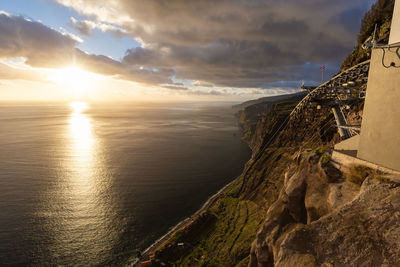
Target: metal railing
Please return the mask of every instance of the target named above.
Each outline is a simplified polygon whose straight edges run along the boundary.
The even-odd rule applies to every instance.
[[[347,103],[348,103],[356,99],[361,99],[365,98],[366,86],[368,79],[370,60],[367,60],[350,68],[334,77],[316,88],[300,101],[290,114],[290,120],[300,119],[300,115],[305,108],[312,108],[316,103],[321,102],[329,103],[342,113],[346,110]],[[346,129],[347,120],[345,115],[339,122],[337,116],[335,116],[337,125],[344,134],[340,134],[343,140],[360,133],[352,129]]]
[[[360,91],[357,87],[360,88],[362,85],[367,83],[370,60],[367,60],[335,76],[331,79],[324,83],[319,86],[312,91],[305,97],[299,103],[293,110],[289,116],[294,117],[301,112],[303,108],[310,104],[310,102],[323,99],[332,101],[337,100],[346,100],[350,98],[361,98],[365,96],[365,92]]]

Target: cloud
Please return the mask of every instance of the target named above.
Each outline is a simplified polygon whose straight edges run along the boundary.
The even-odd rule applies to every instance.
[[[227,95],[230,94],[226,91],[210,90],[205,91],[201,90],[191,90],[187,93],[191,95],[195,95],[210,96],[208,95],[215,96]]]
[[[146,84],[156,85],[164,83],[170,83],[172,82],[170,78],[172,72],[166,71],[154,71],[150,69],[142,68],[135,66],[130,66],[102,55],[89,55],[79,50],[76,50],[76,63],[80,66],[89,71],[101,74],[110,76],[114,76],[118,78]]]
[[[103,32],[108,33],[116,37],[121,37],[127,35],[127,33],[124,29],[117,27],[113,25],[102,23],[97,23],[93,21],[89,20],[78,20],[71,16],[70,21],[70,25],[74,28],[82,35],[87,36],[91,36],[91,32],[95,29],[97,29]]]
[[[0,80],[22,80],[39,81],[43,81],[45,80],[40,73],[34,70],[28,69],[20,69],[11,67],[6,64],[0,63]]]
[[[70,23],[72,27],[73,27],[82,35],[86,36],[90,36],[92,30],[96,28],[96,23],[92,21],[87,20],[83,20],[79,21],[77,20],[73,17],[70,18]]]
[[[182,86],[174,85],[163,85],[160,87],[166,88],[172,90],[185,91],[189,89],[187,88]]]
[[[322,63],[338,67],[341,61],[352,49],[361,17],[369,6],[369,0],[336,0],[289,0],[285,1],[263,0],[223,0],[219,1],[209,0],[178,0],[168,1],[148,0],[144,1],[132,0],[99,1],[83,0],[56,0],[61,4],[71,7],[83,14],[95,19],[99,23],[109,23],[122,27],[132,38],[143,41],[143,47],[128,50],[122,63],[134,67],[155,68],[170,72],[180,79],[194,80],[219,86],[242,87],[266,87],[269,82],[302,80],[309,70],[303,65],[307,62]]]
[[[27,63],[33,66],[59,66],[72,59],[74,52],[75,46],[78,42],[70,36],[51,29],[38,22],[28,20],[20,16],[13,16],[3,13],[0,16],[0,57],[4,58],[23,57],[27,58]]]
[[[33,21],[20,16],[13,16],[4,12],[0,12],[0,59],[21,57],[26,59],[26,64],[33,67],[50,68],[60,68],[72,65],[78,65],[90,71],[105,75],[116,76],[119,78],[147,84],[151,84],[156,85],[162,83],[172,83],[171,79],[169,78],[172,74],[170,70],[163,69],[155,71],[153,69],[139,66],[127,65],[103,55],[94,55],[88,54],[80,50],[76,47],[79,42],[76,37],[65,32],[60,32],[54,29],[48,27],[39,22]]]
[[[193,82],[193,85],[199,87],[214,87],[214,84],[204,81],[201,81],[197,80]]]

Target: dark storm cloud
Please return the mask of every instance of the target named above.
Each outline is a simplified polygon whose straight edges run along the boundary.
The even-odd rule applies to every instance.
[[[358,32],[359,30],[360,18],[364,15],[365,11],[365,10],[358,8],[354,8],[352,9],[344,10],[343,12],[332,18],[333,19],[329,22],[333,24],[337,24],[341,25],[346,28],[351,32]]]
[[[117,24],[124,28],[132,37],[141,40],[145,44],[143,48],[129,49],[122,63],[134,66],[140,66],[148,68],[161,68],[173,72],[177,78],[190,79],[222,86],[242,87],[263,86],[269,82],[297,79],[306,74],[303,64],[307,62],[323,63],[337,66],[353,46],[361,17],[368,8],[369,0],[288,0],[284,1],[260,0],[223,0],[219,1],[209,0],[172,0],[168,1],[150,0],[122,0],[109,2],[104,0],[95,1],[83,0],[73,1],[65,0],[58,1],[100,21]]]
[[[22,57],[26,58],[26,64],[36,67],[55,68],[60,68],[75,64],[85,68],[90,71],[101,74],[108,75],[117,76],[123,79],[149,84],[170,83],[171,71],[165,70],[154,71],[150,68],[130,66],[102,55],[90,55],[76,48],[76,45],[80,42],[77,38],[69,34],[64,34],[48,27],[39,22],[33,21],[20,16],[13,16],[0,11],[0,58],[7,58]],[[11,73],[8,77],[13,78],[15,75]],[[3,79],[6,76],[2,75]]]

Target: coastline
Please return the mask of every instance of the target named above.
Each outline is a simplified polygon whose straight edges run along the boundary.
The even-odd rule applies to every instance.
[[[172,236],[176,231],[192,222],[204,211],[211,207],[220,196],[227,191],[228,188],[239,179],[241,175],[239,175],[233,180],[227,184],[218,191],[213,195],[207,199],[205,203],[192,215],[186,218],[179,222],[174,226],[166,233],[154,242],[148,247],[143,251],[141,253],[142,259],[135,258],[132,262],[127,264],[126,266],[134,266],[132,267],[140,266],[141,261],[148,259],[150,254],[153,252]]]
[[[241,173],[237,177],[227,184],[225,185],[214,194],[208,198],[200,208],[190,216],[185,218],[169,229],[166,233],[156,240],[149,246],[145,249],[139,252],[140,257],[134,256],[129,260],[126,266],[141,266],[141,262],[145,261],[150,260],[150,255],[163,245],[166,241],[170,239],[174,233],[196,221],[200,214],[210,208],[230,187],[232,185],[239,180],[243,173],[248,167],[248,164],[254,160],[254,151],[259,149],[256,147],[251,145],[251,140],[243,140],[244,129],[241,127],[242,142],[246,143],[250,149],[251,153],[250,157],[244,165]],[[284,96],[284,99],[280,98],[275,101],[268,102],[266,103],[272,105],[280,101],[289,100],[295,101],[291,98],[294,98],[298,97],[298,94],[290,94]],[[245,115],[247,120],[254,117],[258,120],[258,117],[254,116],[257,113],[253,110],[249,110]],[[256,106],[261,104],[261,108],[265,109],[265,103],[263,102],[255,105]],[[253,137],[258,140],[260,136]],[[238,118],[238,122],[240,126],[240,118]],[[243,122],[244,124],[249,123],[247,122]],[[264,97],[263,100],[267,100]],[[244,108],[243,112],[246,112]]]

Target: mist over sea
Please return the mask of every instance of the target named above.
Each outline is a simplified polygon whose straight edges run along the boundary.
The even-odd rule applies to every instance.
[[[240,132],[230,104],[203,103],[199,104],[108,105],[75,103],[71,104],[0,104],[0,264],[27,265],[123,265],[136,254],[136,250],[145,248],[181,220],[195,212],[208,198],[241,173],[243,166],[250,156],[250,149],[240,141]]]

